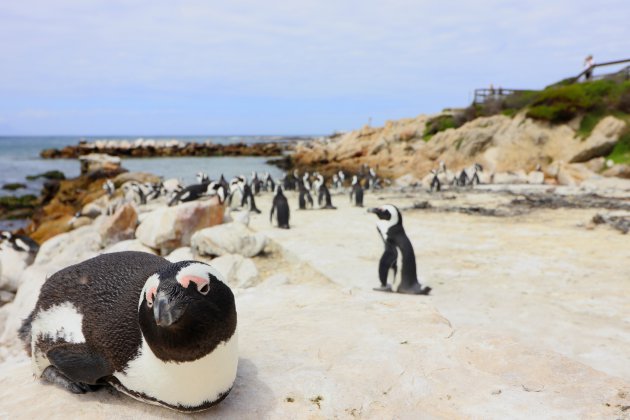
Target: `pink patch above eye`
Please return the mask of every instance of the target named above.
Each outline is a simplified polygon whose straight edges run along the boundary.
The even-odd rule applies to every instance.
[[[153,304],[153,300],[157,291],[157,287],[153,287],[149,289],[148,289],[146,293],[146,299],[149,303]]]
[[[197,285],[197,289],[199,290],[205,285],[209,284],[209,280],[201,277],[189,275],[188,276],[184,276],[177,280],[184,288],[188,288],[191,282],[196,284]]]

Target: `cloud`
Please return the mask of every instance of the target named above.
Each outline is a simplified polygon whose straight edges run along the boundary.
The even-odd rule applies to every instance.
[[[625,21],[630,7],[627,1],[607,0],[600,2],[535,0],[530,2],[489,0],[473,2],[390,1],[336,2],[329,0],[290,2],[249,0],[224,2],[199,0],[176,2],[166,0],[120,1],[25,0],[0,3],[0,54],[6,58],[0,68],[0,110],[22,103],[25,108],[44,103],[70,117],[62,108],[73,102],[89,109],[102,109],[110,106],[123,112],[130,102],[139,109],[165,108],[169,103],[205,103],[242,101],[244,109],[264,98],[298,103],[309,98],[330,109],[341,99],[368,102],[376,115],[387,112],[378,104],[396,101],[409,103],[409,114],[437,111],[442,107],[464,105],[471,89],[492,83],[515,87],[540,87],[580,70],[582,57],[592,52],[598,60],[618,58],[626,54],[630,28]]]

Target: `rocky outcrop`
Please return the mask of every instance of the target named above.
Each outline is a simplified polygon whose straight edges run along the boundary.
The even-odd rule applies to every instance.
[[[258,233],[254,233],[241,223],[237,222],[229,223],[201,230],[193,235],[191,242],[191,246],[194,253],[204,256],[220,256],[228,254],[238,254],[247,257],[252,257],[258,255],[264,248],[267,243],[267,239],[265,235]]]
[[[100,153],[92,153],[79,157],[80,165],[80,170],[82,175],[86,175],[90,173],[101,172],[112,173],[121,171],[121,159],[118,157]]]
[[[544,168],[553,162],[584,162],[596,157],[605,155],[611,151],[626,125],[624,121],[611,116],[602,119],[587,139],[583,140],[576,134],[577,124],[552,125],[530,119],[523,112],[512,118],[501,115],[477,118],[456,129],[447,129],[427,138],[423,137],[429,118],[425,116],[388,122],[382,127],[375,128],[367,127],[332,138],[323,139],[297,145],[292,157],[295,168],[314,169],[329,174],[339,169],[357,173],[364,163],[376,169],[381,176],[396,178],[409,174],[418,179],[422,179],[443,160],[450,170],[459,170],[476,162],[482,164],[486,173],[530,172],[540,165]],[[536,183],[540,180],[537,174]]]
[[[178,140],[165,140],[139,139],[135,141],[121,140],[99,140],[92,142],[83,142],[73,146],[67,146],[61,149],[51,149],[43,150],[40,154],[42,158],[74,158],[95,153],[123,157],[155,157],[178,156],[277,156],[290,149],[294,143],[291,139],[281,142],[271,142],[247,144],[243,143],[223,144],[216,144],[209,141],[203,142],[185,142]]]
[[[190,245],[191,238],[196,231],[222,223],[224,212],[224,207],[215,196],[208,200],[185,203],[172,207],[162,207],[147,214],[142,220],[136,231],[136,236],[144,245],[160,251],[163,256],[177,248]]]

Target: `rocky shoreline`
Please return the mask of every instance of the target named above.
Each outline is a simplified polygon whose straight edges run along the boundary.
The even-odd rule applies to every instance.
[[[297,137],[283,139],[283,141],[274,142],[218,144],[209,141],[201,142],[186,142],[174,139],[168,140],[138,139],[134,141],[124,140],[98,140],[91,142],[83,141],[76,145],[69,145],[60,149],[45,149],[40,152],[40,156],[45,159],[68,158],[75,158],[94,153],[99,153],[122,157],[199,157],[222,156],[257,156],[264,157],[279,156],[288,151],[292,150],[295,144],[306,139]]]

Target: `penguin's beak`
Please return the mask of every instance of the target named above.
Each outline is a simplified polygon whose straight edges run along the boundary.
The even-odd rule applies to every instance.
[[[373,213],[377,214],[379,209],[377,208],[368,208],[367,211],[369,213]]]
[[[156,296],[153,308],[154,317],[157,325],[163,327],[167,327],[177,322],[184,312],[184,307],[177,302],[170,301],[164,293],[163,291],[159,291]]]

